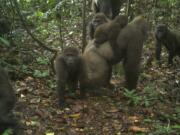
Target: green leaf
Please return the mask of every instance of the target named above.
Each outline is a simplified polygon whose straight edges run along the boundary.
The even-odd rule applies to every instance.
[[[171,127],[174,129],[180,129],[180,125],[175,125]]]
[[[50,132],[52,133],[46,133],[46,135],[54,135],[54,133]]]
[[[35,11],[35,16],[37,17],[41,17],[39,18],[43,17],[44,13],[39,11],[37,11],[36,13]]]
[[[13,134],[13,130],[9,128],[10,129],[5,130],[5,132],[1,135],[12,135]]]
[[[43,65],[47,65],[49,61],[48,59],[40,57],[39,57],[36,59],[39,64]]]
[[[44,78],[48,76],[49,76],[49,71],[47,70],[42,71],[36,70],[35,69],[33,76],[35,77]]]
[[[1,37],[0,38],[0,44],[1,44],[5,47],[9,47],[10,45],[9,41]]]

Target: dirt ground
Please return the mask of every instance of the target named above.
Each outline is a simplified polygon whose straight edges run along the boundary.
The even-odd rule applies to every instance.
[[[127,90],[123,87],[124,76],[113,76],[112,82],[116,88],[112,89],[99,89],[101,94],[96,95],[88,95],[85,100],[80,100],[78,97],[79,93],[78,89],[75,94],[67,91],[66,96],[66,100],[69,105],[67,108],[61,109],[58,106],[58,100],[55,88],[51,89],[44,84],[42,80],[35,79],[31,77],[28,77],[21,81],[17,81],[15,82],[17,93],[19,99],[16,106],[15,111],[16,116],[20,118],[23,130],[25,135],[148,135],[180,135],[180,86],[179,79],[180,75],[178,68],[170,68],[163,66],[165,67],[159,68],[160,67],[144,69],[140,76],[138,87],[138,89],[132,92]]]

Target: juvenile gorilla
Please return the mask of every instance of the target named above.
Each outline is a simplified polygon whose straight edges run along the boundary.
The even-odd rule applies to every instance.
[[[15,102],[16,100],[14,91],[9,81],[8,77],[6,73],[3,69],[4,68],[0,67],[0,134],[2,134],[6,129],[11,128],[14,130],[15,131],[13,131],[15,135],[18,135],[18,126],[17,122],[14,118],[12,112],[11,112],[15,104]]]
[[[115,55],[115,64],[123,59],[123,64],[125,72],[126,86],[129,89],[136,89],[138,78],[140,70],[140,64],[142,51],[143,45],[144,42],[147,37],[147,35],[148,25],[146,21],[142,16],[138,16],[124,28],[122,29],[117,38],[117,51]]]
[[[96,29],[99,25],[103,24],[109,21],[109,19],[102,13],[98,13],[94,15],[88,26],[88,35],[90,40],[94,39],[94,33]]]
[[[92,0],[92,9],[94,13],[98,13],[101,12],[105,14],[108,18],[113,19],[119,14],[120,10],[120,8],[122,4],[124,1],[125,0]]]
[[[65,104],[65,97],[64,99],[66,84],[74,90],[76,90],[80,76],[82,71],[82,67],[83,65],[81,57],[77,48],[71,47],[67,47],[69,48],[64,49],[64,52],[56,58],[55,63],[55,67],[57,79],[57,88],[59,99],[59,104],[62,108]],[[81,92],[81,96],[84,96],[84,92],[82,90]]]
[[[115,52],[116,48],[116,40],[118,35],[122,28],[123,28],[127,25],[128,21],[128,20],[127,16],[121,15],[117,16],[115,16],[117,17],[113,20],[107,23],[105,23],[101,25],[95,30],[94,39],[95,44],[97,47],[106,41],[109,41],[112,46],[112,49],[113,47]]]
[[[179,57],[180,55],[180,34],[174,32],[168,29],[166,25],[162,24],[158,24],[160,25],[157,25],[155,32],[156,46],[156,58],[159,62],[160,60],[162,45],[164,45],[165,46],[169,54],[168,60],[168,64],[173,64],[173,60],[174,56],[178,55]]]

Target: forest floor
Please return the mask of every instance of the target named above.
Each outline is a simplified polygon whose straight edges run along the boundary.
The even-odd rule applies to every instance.
[[[113,77],[112,82],[116,87],[112,90],[103,88],[101,94],[94,96],[89,94],[85,100],[81,100],[77,98],[79,95],[79,91],[71,95],[71,91],[66,93],[66,100],[69,105],[70,106],[61,110],[58,106],[58,100],[55,88],[51,89],[47,87],[43,80],[33,78],[29,76],[20,81],[15,81],[15,87],[17,91],[18,101],[15,110],[16,117],[19,117],[23,127],[24,135],[148,135],[180,135],[180,73],[178,68],[174,66],[172,67],[166,67],[165,65],[160,68],[157,65],[156,67],[144,68],[140,76],[137,90],[130,91],[123,88],[124,75],[118,76],[119,75]]]

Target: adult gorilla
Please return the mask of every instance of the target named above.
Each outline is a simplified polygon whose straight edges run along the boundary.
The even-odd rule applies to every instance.
[[[122,4],[124,1],[125,0],[92,0],[92,9],[94,13],[96,13],[101,12],[105,14],[108,18],[113,19],[119,14],[120,8]]]
[[[110,81],[112,69],[112,64],[108,61],[112,61],[110,60],[113,59],[113,50],[111,47],[109,42],[108,41],[104,43],[97,48],[94,43],[94,40],[91,40],[86,47],[84,52],[82,56],[83,62],[84,63],[83,74],[80,80],[81,87],[82,91],[87,88],[94,88],[105,87],[110,86]]]

